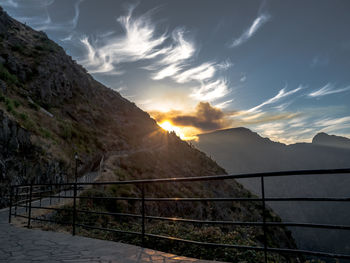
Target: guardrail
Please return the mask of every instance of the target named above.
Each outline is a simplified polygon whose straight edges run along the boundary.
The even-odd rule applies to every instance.
[[[49,219],[39,218],[32,217],[32,209],[43,209],[55,211],[69,211],[73,213],[72,222],[60,223],[72,226],[72,234],[76,235],[76,227],[80,227],[88,229],[96,229],[100,230],[141,236],[143,245],[145,245],[145,238],[156,238],[212,247],[218,247],[260,251],[264,252],[264,257],[265,263],[267,263],[267,255],[269,252],[273,253],[303,255],[308,255],[318,257],[327,257],[341,259],[350,259],[350,255],[296,249],[268,247],[267,240],[267,234],[268,228],[275,227],[295,227],[329,229],[334,229],[348,231],[350,230],[350,225],[317,224],[311,223],[289,222],[267,222],[267,213],[266,202],[288,202],[292,201],[305,202],[350,202],[350,197],[299,197],[295,198],[277,197],[265,197],[265,177],[275,177],[299,175],[344,174],[350,174],[350,169],[333,169],[331,170],[309,170],[276,172],[247,174],[194,177],[152,179],[108,182],[85,182],[45,184],[31,184],[11,186],[9,217],[9,223],[12,216],[19,216],[27,219],[27,226],[30,227],[32,220],[58,223]],[[180,218],[174,218],[146,215],[146,203],[151,202],[166,202],[261,202],[262,206],[262,221],[258,222],[216,221],[199,220]],[[246,246],[235,244],[222,244],[196,241],[167,236],[151,234],[146,232],[146,220],[156,220],[213,225],[257,226],[263,228],[263,246]],[[146,197],[145,189],[145,185],[160,184],[169,184],[181,182],[196,182],[222,180],[226,180],[243,179],[244,178],[260,178],[261,192],[261,198],[248,198],[242,197],[222,198],[218,197],[214,198],[184,198],[170,197],[164,198]],[[137,232],[105,228],[77,223],[77,213],[87,213],[101,215],[106,215],[136,218],[141,219],[141,231]],[[136,201],[140,202],[141,214],[116,213],[81,210],[77,209],[77,202],[81,199],[112,200],[117,200]],[[96,197],[80,196],[79,192],[90,186],[97,186],[99,185],[103,186],[110,185],[135,185],[140,188],[141,197]],[[73,205],[72,209],[59,208],[51,207],[52,204],[51,199],[59,200],[69,198],[73,199]],[[18,207],[26,209],[28,215],[19,215],[17,212]],[[35,200],[40,202],[39,205],[34,205]],[[42,203],[48,204],[43,207]]]

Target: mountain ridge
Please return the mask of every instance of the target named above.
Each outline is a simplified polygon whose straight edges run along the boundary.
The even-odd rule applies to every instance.
[[[276,141],[271,140],[270,138],[261,136],[259,133],[255,132],[248,128],[244,127],[236,127],[230,128],[222,129],[204,133],[199,134],[195,135],[200,138],[205,136],[216,135],[244,135],[244,133],[246,137],[253,138],[261,139],[265,141],[270,141],[270,142],[288,146],[299,144],[312,144],[333,147],[347,148],[350,147],[350,138],[345,137],[343,136],[328,134],[324,132],[320,132],[315,135],[312,139],[312,143],[304,142],[298,142],[291,144],[286,144],[282,142]]]
[[[316,134],[312,143],[299,143],[288,145],[271,141],[247,129],[231,129],[230,131],[218,132],[198,136],[198,141],[192,143],[198,148],[208,154],[231,174],[271,172],[278,171],[287,171],[350,168],[350,148],[344,147],[344,142],[348,142],[349,138],[322,134]],[[266,178],[265,183],[266,196],[277,197],[345,197],[349,196],[350,179],[348,174],[316,175],[305,176],[290,176]],[[269,205],[278,213],[284,222],[309,222],[323,224],[349,224],[350,213],[345,203],[319,203],[311,202],[305,203],[295,202],[283,203],[273,202]],[[322,230],[293,228],[292,231],[299,248],[320,250],[326,247],[333,252],[340,253],[349,253],[350,242],[345,232],[335,231],[325,239]],[[238,181],[254,193],[260,194],[261,186],[259,181],[253,179],[249,180],[242,179]]]

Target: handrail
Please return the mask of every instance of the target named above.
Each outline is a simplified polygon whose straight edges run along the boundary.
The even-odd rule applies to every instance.
[[[67,211],[73,213],[72,222],[63,224],[72,226],[72,234],[75,235],[78,227],[108,231],[119,233],[141,236],[143,246],[146,245],[146,237],[163,239],[206,246],[233,248],[260,251],[264,252],[264,261],[267,262],[267,253],[273,253],[302,254],[321,257],[326,257],[346,259],[350,259],[350,255],[296,249],[276,248],[268,247],[267,240],[267,233],[271,227],[294,227],[328,229],[332,229],[350,231],[350,225],[319,224],[299,222],[272,222],[267,220],[267,213],[266,202],[350,202],[350,197],[265,197],[264,179],[267,177],[331,174],[350,174],[350,169],[328,169],[326,170],[306,170],[271,172],[243,174],[220,175],[197,177],[164,178],[120,181],[108,182],[86,182],[64,183],[40,184],[32,184],[28,185],[24,184],[11,186],[10,197],[9,223],[12,215],[27,218],[29,228],[32,220],[51,222],[61,224],[45,218],[36,218],[31,216],[31,209],[45,209],[51,211]],[[263,227],[263,246],[245,246],[234,244],[220,244],[196,241],[147,233],[145,226],[147,220],[157,220],[197,224],[229,225]],[[253,222],[202,220],[193,219],[164,217],[151,215],[146,215],[146,203],[155,202],[234,202],[261,202],[261,207],[262,221]],[[183,197],[179,198],[175,197],[147,197],[145,191],[145,185],[153,184],[202,181],[225,180],[242,179],[245,178],[255,178],[260,179],[261,191],[261,197]],[[140,220],[141,228],[141,232],[130,231],[87,225],[79,223],[77,215],[86,213],[119,217],[132,217]],[[136,202],[140,202],[141,214],[118,213],[83,210],[77,208],[77,201],[86,200],[122,200]],[[80,196],[79,192],[87,186],[125,185],[126,184],[138,185],[142,196],[126,197],[121,196],[115,197]],[[73,199],[73,206],[71,209],[51,207],[51,198],[68,200]],[[29,209],[28,216],[17,215],[17,207]],[[50,198],[50,206],[42,206],[41,199]],[[36,187],[49,187],[50,191],[32,191]],[[40,193],[40,206],[31,204],[33,200],[38,200],[37,193]],[[26,189],[28,192],[19,194],[18,189]],[[64,195],[56,192],[63,188],[65,192]],[[67,196],[67,189],[71,194]],[[24,200],[17,200],[23,196]],[[15,213],[11,213],[14,206]],[[41,193],[48,193],[48,195],[42,195]]]
[[[350,168],[346,168],[344,169],[333,169],[311,170],[300,170],[288,171],[272,172],[254,173],[242,174],[220,175],[207,176],[189,177],[161,178],[155,179],[150,179],[130,180],[120,181],[98,182],[77,182],[77,185],[100,185],[123,184],[138,184],[161,183],[189,182],[196,181],[206,181],[217,180],[240,179],[244,179],[266,177],[277,177],[286,176],[309,175],[337,174],[343,174],[350,173]],[[34,184],[37,186],[53,186],[58,185],[62,186],[67,185],[73,185],[73,183],[46,183],[44,184]],[[19,187],[27,187],[31,184],[19,184],[12,186]]]

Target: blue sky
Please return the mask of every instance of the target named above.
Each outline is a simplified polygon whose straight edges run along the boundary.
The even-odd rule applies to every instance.
[[[226,0],[218,1],[151,0],[145,1],[87,0],[0,0],[0,4],[12,16],[36,29],[45,31],[50,37],[64,47],[67,53],[85,67],[97,79],[107,86],[116,90],[148,112],[160,122],[167,120],[180,127],[187,136],[215,129],[244,126],[272,139],[287,143],[310,141],[315,134],[322,131],[350,137],[350,26],[350,2],[346,0],[239,1]]]

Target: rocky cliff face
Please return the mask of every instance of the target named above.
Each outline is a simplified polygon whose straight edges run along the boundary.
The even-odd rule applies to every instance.
[[[9,190],[8,186],[12,184],[18,184],[26,182],[58,182],[62,181],[66,172],[64,164],[49,158],[43,158],[42,153],[42,149],[34,145],[31,140],[29,132],[21,127],[18,123],[8,117],[4,112],[0,110],[0,196],[4,197],[9,194]],[[5,206],[8,202],[7,198],[0,198],[0,207]]]

